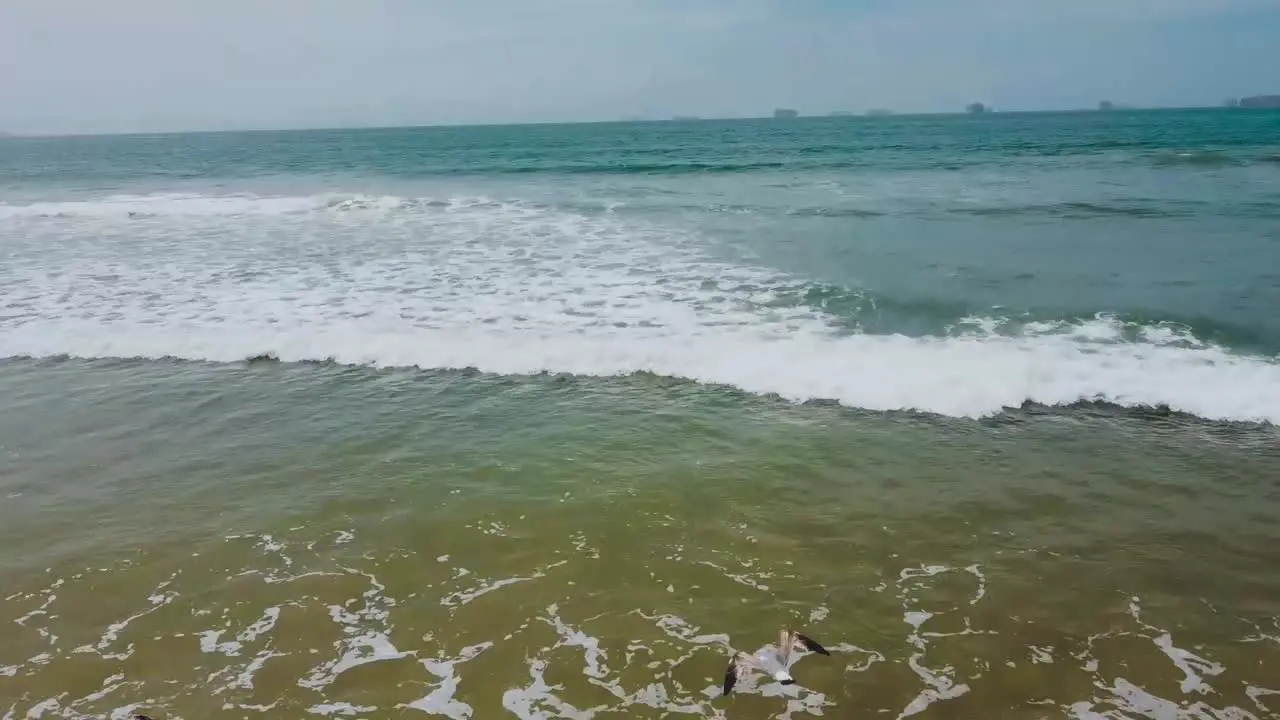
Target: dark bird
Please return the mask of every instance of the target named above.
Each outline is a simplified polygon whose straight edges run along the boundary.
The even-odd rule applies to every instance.
[[[829,652],[814,640],[800,633],[785,630],[780,630],[780,637],[778,646],[767,645],[757,651],[753,656],[739,651],[731,658],[724,677],[723,694],[728,695],[732,689],[745,675],[750,669],[770,676],[783,685],[790,685],[796,682],[789,672],[795,650],[830,656]]]

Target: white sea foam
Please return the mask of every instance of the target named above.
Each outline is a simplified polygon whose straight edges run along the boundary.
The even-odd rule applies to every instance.
[[[117,219],[124,218],[140,219],[156,217],[211,216],[281,215],[324,210],[340,211],[359,210],[390,210],[417,203],[392,196],[372,196],[333,193],[309,196],[266,197],[249,194],[234,194],[215,196],[187,193],[163,193],[147,195],[114,195],[103,198],[75,201],[37,202],[22,204],[0,202],[0,220],[43,218]],[[487,202],[484,198],[466,200],[440,201],[443,206]]]
[[[796,400],[827,399],[870,410],[914,410],[977,418],[1031,401],[1052,406],[1097,400],[1127,406],[1160,405],[1212,419],[1280,423],[1280,363],[1274,358],[1241,355],[1167,327],[1126,328],[1106,316],[1083,322],[1033,324],[1005,333],[998,318],[966,318],[946,337],[849,334],[846,321],[815,307],[777,302],[806,288],[806,279],[711,258],[704,239],[681,230],[486,198],[440,200],[328,195],[297,197],[158,195],[121,196],[92,201],[0,206],[0,283],[0,356],[166,357],[230,362],[269,352],[286,361],[332,359],[341,363],[438,369],[469,368],[501,374],[558,373],[607,376],[646,371]]]
[[[465,720],[471,717],[473,712],[471,706],[454,698],[461,679],[456,673],[456,665],[467,662],[493,646],[493,642],[485,642],[463,648],[457,657],[452,659],[425,659],[420,661],[426,670],[439,679],[439,683],[424,697],[401,706],[418,710],[433,715],[440,715],[459,720]]]
[[[349,716],[373,712],[378,709],[374,706],[358,706],[345,702],[338,703],[327,703],[315,705],[308,709],[308,712],[324,716],[334,715],[343,716]]]

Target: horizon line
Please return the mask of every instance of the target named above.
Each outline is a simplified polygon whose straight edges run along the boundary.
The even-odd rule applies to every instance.
[[[362,125],[270,126],[239,128],[202,128],[171,130],[131,130],[96,132],[11,132],[0,130],[0,139],[48,139],[67,138],[270,133],[346,131],[383,131],[388,130],[478,128],[663,123],[697,123],[754,121],[789,122],[820,119],[846,121],[857,119],[879,121],[897,117],[938,117],[963,116],[1078,114],[1197,110],[1248,110],[1252,109],[1219,105],[1131,106],[1120,104],[1106,110],[1094,107],[1001,110],[987,104],[985,112],[971,113],[966,110],[944,111],[895,111],[890,108],[876,108],[860,111],[831,110],[816,114],[802,114],[787,118],[777,118],[770,115],[722,116],[675,115],[663,117],[641,117],[586,120],[575,120],[460,122]]]

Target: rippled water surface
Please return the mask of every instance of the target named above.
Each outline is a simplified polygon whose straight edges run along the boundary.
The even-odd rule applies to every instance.
[[[519,718],[769,717],[1280,718],[1280,324],[1280,169],[1274,112],[1191,112],[649,124],[0,140],[0,718],[390,717]],[[727,698],[719,691],[730,653],[772,643],[783,626],[805,632],[832,651],[799,659],[793,686],[750,677]]]
[[[3,544],[7,554],[0,682],[17,718],[43,707],[47,716],[83,717],[142,708],[170,717],[331,714],[383,717],[423,710],[455,717],[659,717],[665,712],[701,717],[800,717],[834,713],[938,716],[1270,717],[1276,714],[1280,655],[1276,437],[1272,429],[1213,428],[1191,420],[1081,411],[1066,415],[1023,412],[992,423],[864,414],[834,407],[798,406],[644,376],[614,381],[549,377],[529,380],[344,370],[325,366],[62,363],[10,364],[4,389],[20,410],[5,417]],[[749,681],[727,699],[718,690],[730,647],[750,650],[771,641],[781,625],[802,629],[829,647],[832,657],[807,656],[794,667],[798,685]]]

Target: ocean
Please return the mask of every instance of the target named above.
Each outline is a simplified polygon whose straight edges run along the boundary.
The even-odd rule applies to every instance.
[[[0,718],[444,717],[455,718],[1278,718],[1280,701],[1280,112],[1223,109],[418,128],[0,139]],[[776,642],[780,628],[802,631],[831,652],[799,659],[793,685],[748,676],[726,698],[720,690],[730,654]]]

